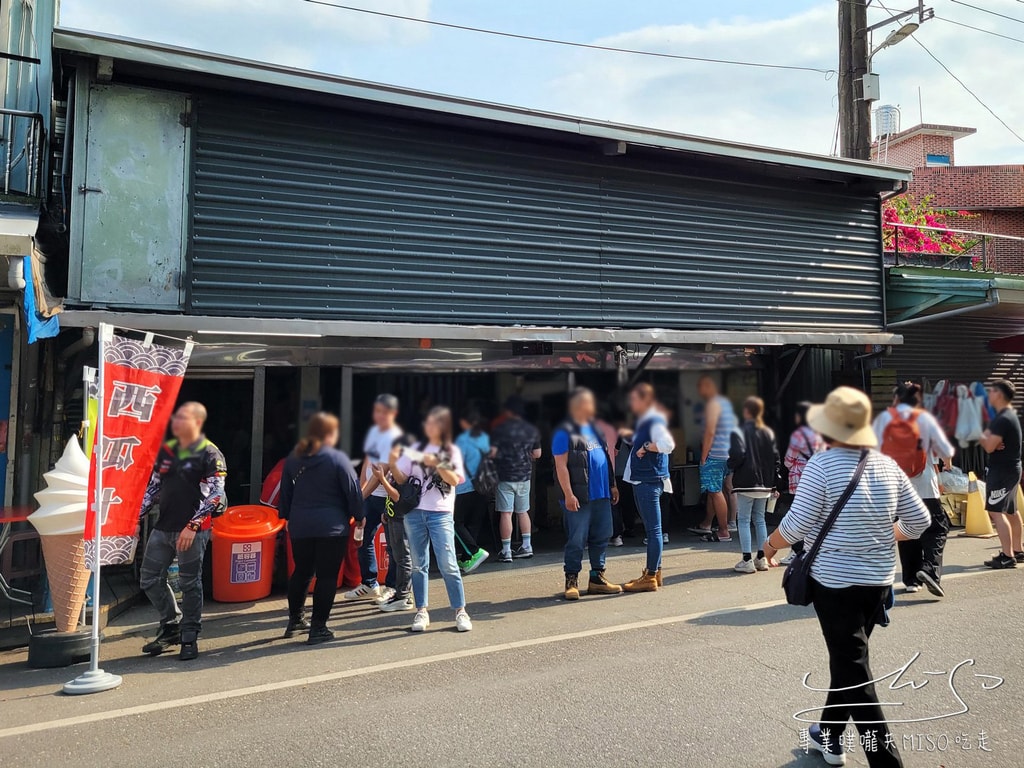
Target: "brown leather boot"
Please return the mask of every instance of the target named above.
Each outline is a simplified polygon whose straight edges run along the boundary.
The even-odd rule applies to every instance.
[[[587,595],[605,595],[618,594],[622,592],[622,588],[620,585],[611,583],[606,579],[604,570],[599,571],[591,571],[587,591]]]
[[[657,586],[660,588],[663,586],[663,582],[662,569],[660,566],[655,574]]]
[[[640,577],[623,585],[624,592],[653,592],[658,590],[657,575],[645,569]]]
[[[565,585],[564,598],[571,601],[580,600],[580,593],[578,583],[578,574],[567,574],[565,576]]]

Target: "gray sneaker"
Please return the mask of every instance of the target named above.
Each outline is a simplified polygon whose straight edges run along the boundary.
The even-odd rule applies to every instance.
[[[515,559],[529,559],[533,557],[534,553],[532,547],[519,546],[519,548],[513,551],[512,556]]]

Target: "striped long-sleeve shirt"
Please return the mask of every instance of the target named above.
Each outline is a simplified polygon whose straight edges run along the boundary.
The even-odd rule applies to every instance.
[[[896,551],[893,524],[898,515],[898,527],[910,538],[918,538],[930,524],[930,515],[904,473],[890,457],[871,451],[861,481],[825,538],[811,569],[812,577],[825,587],[837,589],[857,585],[891,585],[895,575]],[[778,528],[788,542],[803,540],[808,551],[831,511],[850,482],[860,457],[860,449],[835,448],[812,457],[804,468],[792,507]]]

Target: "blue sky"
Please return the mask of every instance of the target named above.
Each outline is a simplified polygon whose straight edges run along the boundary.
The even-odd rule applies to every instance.
[[[289,0],[62,0],[62,24],[208,50],[376,81],[547,110],[825,154],[832,149],[835,124],[835,80],[822,74],[702,64],[561,47],[391,20]],[[337,0],[346,4],[416,17],[532,35],[672,53],[828,68],[836,66],[836,0],[715,0],[638,0],[630,4],[608,0]],[[919,122],[918,90],[920,86],[925,121],[977,127],[978,135],[957,142],[958,163],[1024,163],[1024,146],[966,94],[910,39],[877,55],[874,68],[882,77],[882,102],[900,105],[904,128]],[[1003,40],[937,19],[927,23],[915,34],[1019,133],[1024,134],[1024,43]],[[938,15],[1024,39],[1024,26],[944,0],[930,0]],[[974,4],[1024,20],[1024,5],[1013,0],[977,0]],[[888,7],[913,6],[912,0],[884,0]],[[875,0],[872,21],[886,18]]]

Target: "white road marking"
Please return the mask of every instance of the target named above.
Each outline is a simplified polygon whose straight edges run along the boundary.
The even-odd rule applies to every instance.
[[[782,606],[787,603],[783,600],[773,600],[755,604],[645,620],[561,634],[502,643],[416,658],[365,666],[348,670],[239,688],[165,701],[156,702],[72,717],[0,729],[0,739],[169,710],[352,678],[507,651],[661,626]],[[944,577],[943,582],[990,571],[986,569],[962,572]]]

